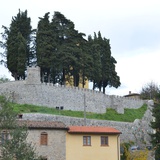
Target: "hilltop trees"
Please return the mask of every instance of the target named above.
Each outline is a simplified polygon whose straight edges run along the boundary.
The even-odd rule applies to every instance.
[[[1,138],[0,136],[1,145],[0,149],[1,151],[0,160],[14,160],[12,159],[21,160],[23,159],[28,160],[38,160],[38,159],[34,151],[34,146],[33,148],[32,144],[27,143],[26,140],[28,134],[27,132],[27,128],[24,126],[19,126],[16,119],[17,115],[13,110],[12,106],[10,104],[5,97],[0,96],[0,126]]]
[[[89,72],[90,67],[86,67],[90,65],[90,63],[89,59],[92,57],[88,55],[87,48],[87,41],[82,37],[86,35],[82,33],[79,33],[76,29],[75,31],[74,23],[68,19],[62,14],[59,12],[55,12],[54,14],[51,23],[49,20],[49,13],[46,13],[44,17],[40,19],[38,25],[36,45],[37,49],[36,51],[37,57],[37,64],[41,67],[41,71],[42,81],[44,80],[43,76],[47,76],[47,81],[53,80],[53,83],[58,82],[64,85],[65,85],[66,81],[70,83],[73,83],[74,86],[78,86],[79,82],[82,81],[83,86],[84,84],[87,76]],[[82,79],[79,78],[82,77]]]
[[[116,87],[116,88],[120,86],[120,79],[117,73],[115,68],[116,62],[115,58],[111,54],[111,50],[110,43],[109,39],[103,38],[102,37],[100,32],[94,34],[95,37],[89,36],[87,41],[84,34],[75,29],[74,23],[59,12],[55,12],[50,21],[49,11],[42,17],[39,18],[35,40],[33,36],[34,30],[31,30],[30,20],[27,16],[27,11],[23,12],[19,11],[16,17],[13,17],[11,24],[9,28],[3,26],[4,32],[2,35],[4,42],[5,43],[1,42],[1,47],[4,47],[6,50],[5,54],[7,61],[7,66],[12,75],[16,80],[21,79],[25,79],[25,74],[26,66],[30,66],[35,62],[41,69],[41,82],[47,82],[58,83],[62,85],[70,84],[77,87],[78,87],[80,83],[84,87],[86,83],[86,80],[93,82],[93,89],[97,88],[101,91],[102,88],[104,94],[107,86]]]
[[[16,81],[17,80],[21,78],[21,79],[25,79],[25,74],[26,66],[31,64],[32,58],[34,57],[30,49],[31,37],[32,32],[30,22],[31,24],[31,20],[27,15],[27,11],[23,12],[20,11],[20,9],[17,15],[18,16],[13,17],[9,28],[3,26],[4,32],[2,35],[4,42],[4,43],[1,42],[2,47],[6,48],[5,49],[4,55],[6,58],[7,62],[7,67],[12,74]]]
[[[37,60],[37,64],[41,69],[41,78],[42,82],[47,80],[45,79],[48,77],[49,78],[50,73],[51,65],[53,62],[53,58],[55,46],[54,37],[51,27],[51,25],[49,21],[49,13],[46,13],[43,18],[40,18],[40,22],[39,20],[36,36],[36,50]],[[47,77],[43,77],[46,76],[48,76]]]
[[[101,92],[101,88],[103,88],[103,93],[105,93],[105,89],[107,86],[119,87],[121,83],[120,82],[120,78],[117,74],[116,70],[115,69],[115,64],[117,63],[113,56],[111,56],[111,49],[110,44],[108,39],[102,37],[100,32],[98,32],[98,37],[95,32],[93,40],[91,36],[88,37],[89,45],[90,43],[91,52],[93,59],[94,63],[93,64],[94,66],[92,72],[91,79],[93,82],[93,90],[96,86]]]
[[[52,20],[52,25],[56,26],[56,30],[58,35],[58,40],[57,57],[59,60],[58,68],[62,76],[61,81],[64,86],[67,80],[69,83],[73,83],[74,86],[78,86],[80,81],[83,85],[84,86],[86,76],[90,67],[88,68],[86,67],[89,61],[87,61],[89,56],[87,52],[87,41],[82,37],[86,35],[84,33],[80,33],[76,30],[75,29],[74,23],[65,17],[65,16],[58,12],[55,12],[55,13]]]

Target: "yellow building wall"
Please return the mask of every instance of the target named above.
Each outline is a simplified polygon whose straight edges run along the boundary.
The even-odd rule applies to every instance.
[[[85,135],[81,134],[68,134],[67,132],[66,141],[66,160],[120,160],[119,147],[119,139],[118,135],[108,135],[108,141],[109,145],[107,146],[101,146],[101,136],[105,136],[104,135],[86,134]],[[83,146],[83,136],[91,136],[91,146]],[[117,136],[118,138],[118,142],[117,141]],[[117,147],[117,142],[118,144],[118,146]]]
[[[66,81],[66,86],[73,86],[73,78],[71,76],[69,81]],[[85,82],[84,88],[89,89],[89,81],[87,79]],[[80,76],[80,81],[78,86],[79,88],[83,88],[83,84],[81,83],[82,81]]]

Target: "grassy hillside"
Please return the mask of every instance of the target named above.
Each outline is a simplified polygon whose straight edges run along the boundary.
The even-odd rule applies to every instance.
[[[147,109],[147,105],[143,105],[141,108],[137,109],[125,109],[124,114],[118,114],[115,110],[111,109],[107,109],[107,112],[103,114],[99,114],[88,112],[86,112],[86,118],[93,119],[106,120],[121,121],[128,122],[132,122],[136,119],[140,119],[142,118],[144,114]],[[13,104],[13,106],[14,110],[18,113],[43,113],[57,115],[61,115],[75,117],[83,118],[84,117],[84,113],[83,111],[79,111],[63,110],[59,110],[52,108],[43,107],[31,105],[26,104],[22,105],[18,104]]]

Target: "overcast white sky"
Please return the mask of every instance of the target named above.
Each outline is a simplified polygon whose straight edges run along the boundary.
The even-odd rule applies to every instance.
[[[120,77],[121,85],[118,89],[111,88],[107,88],[106,94],[122,95],[126,95],[130,91],[134,93],[139,93],[142,87],[147,83],[152,81],[159,85],[160,85],[160,73],[159,75],[160,66],[160,0],[83,0],[79,1],[71,0],[24,0],[13,0],[15,1],[8,0],[4,0],[0,7],[0,27],[1,27],[3,25],[9,27],[11,20],[12,16],[16,16],[19,8],[22,11],[28,10],[28,16],[31,17],[32,23],[32,27],[36,29],[39,18],[37,17],[43,17],[45,13],[50,12],[50,16],[54,15],[54,11],[58,11],[65,15],[66,18],[71,20],[75,24],[75,28],[80,32],[85,33],[87,37],[95,32],[101,31],[102,36],[110,40],[112,55],[117,61],[116,70]],[[2,66],[0,66],[0,77],[6,75],[6,77],[11,78],[7,70]],[[0,28],[0,29],[0,32],[4,31]]]

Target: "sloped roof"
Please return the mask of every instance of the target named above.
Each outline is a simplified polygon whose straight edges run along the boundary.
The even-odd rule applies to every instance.
[[[120,134],[122,133],[118,130],[112,127],[107,127],[93,126],[70,126],[68,132],[71,133],[96,133],[111,134]]]
[[[138,93],[131,93],[127,95],[124,95],[124,97],[129,97],[136,96],[140,96],[140,94]]]
[[[19,120],[17,121],[19,126],[24,126],[24,125],[30,129],[68,129],[68,128],[64,123],[56,121],[37,121],[23,120]]]

